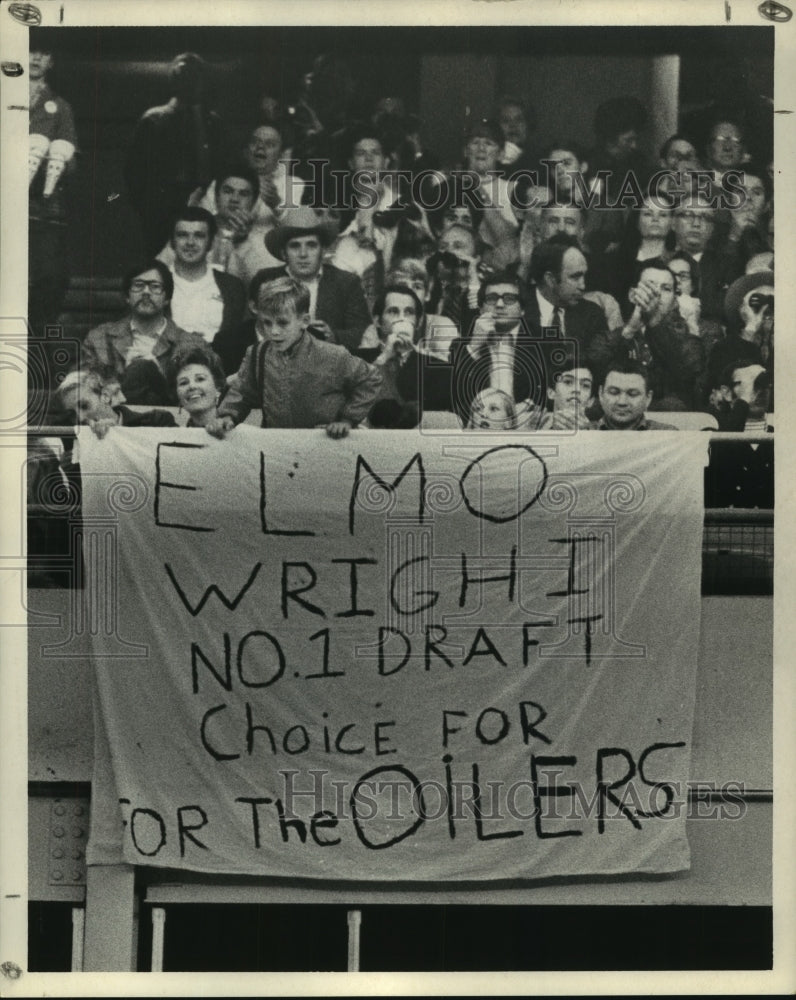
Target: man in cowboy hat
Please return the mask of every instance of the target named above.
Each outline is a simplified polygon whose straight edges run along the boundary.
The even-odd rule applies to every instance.
[[[774,274],[770,269],[743,275],[732,283],[727,290],[724,300],[725,315],[728,323],[728,332],[726,338],[718,342],[711,353],[709,364],[710,387],[718,385],[718,376],[731,365],[762,365],[773,373],[774,349]]]
[[[265,245],[272,255],[285,262],[284,267],[269,269],[267,278],[271,279],[287,275],[306,286],[310,293],[311,331],[324,339],[341,344],[353,352],[358,348],[363,334],[371,320],[360,279],[354,274],[342,270],[323,260],[323,250],[331,245],[337,233],[337,222],[326,216],[321,215],[307,205],[286,210],[279,226],[266,234]]]

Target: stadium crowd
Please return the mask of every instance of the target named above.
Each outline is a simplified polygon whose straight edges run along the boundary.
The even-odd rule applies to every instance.
[[[503,95],[489,118],[462,121],[461,159],[446,165],[421,139],[421,121],[397,96],[375,96],[368,113],[353,120],[322,58],[288,102],[269,95],[254,102],[247,140],[236,150],[206,97],[206,64],[198,54],[184,52],[170,64],[170,101],[142,113],[126,156],[127,197],[139,216],[146,254],[122,279],[125,315],[87,331],[77,367],[53,392],[47,424],[107,426],[169,422],[175,415],[221,438],[252,411],[261,411],[263,427],[323,427],[335,438],[355,427],[412,428],[440,412],[451,414],[454,426],[505,431],[646,430],[687,426],[674,414],[703,414],[688,426],[761,432],[771,428],[774,359],[773,170],[771,152],[748,143],[750,121],[720,108],[704,134],[672,134],[653,163],[640,152],[649,112],[635,97],[615,97],[596,109],[593,149],[564,132],[544,149],[533,148],[533,108],[520,96]],[[30,174],[30,323],[56,321],[66,290],[60,193],[75,165],[78,140],[70,108],[45,82],[53,53],[31,53]]]

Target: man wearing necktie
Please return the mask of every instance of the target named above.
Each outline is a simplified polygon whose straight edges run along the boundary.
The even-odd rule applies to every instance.
[[[479,313],[466,340],[453,342],[451,349],[452,376],[451,387],[451,407],[466,424],[473,400],[483,389],[496,389],[507,394],[514,401],[518,428],[535,428],[543,415],[546,382],[544,356],[539,341],[531,336],[523,318],[525,303],[521,284],[511,271],[489,276],[480,287],[478,298]]]
[[[575,237],[560,233],[534,247],[531,259],[530,273],[533,283],[525,310],[524,317],[528,328],[534,336],[546,341],[566,340],[574,343],[580,356],[589,358],[598,368],[606,363],[612,354],[612,344],[604,314],[600,307],[584,298],[588,265]]]

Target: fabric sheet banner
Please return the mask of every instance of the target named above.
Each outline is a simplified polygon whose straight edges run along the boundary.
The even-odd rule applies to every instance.
[[[689,866],[685,811],[699,638],[703,467],[708,446],[705,435],[663,432],[529,437],[360,431],[334,442],[319,431],[269,432],[243,426],[220,442],[197,430],[115,429],[101,442],[81,432],[87,598],[93,601],[97,744],[88,863],[132,863],[206,872],[336,880],[465,881],[679,871]]]

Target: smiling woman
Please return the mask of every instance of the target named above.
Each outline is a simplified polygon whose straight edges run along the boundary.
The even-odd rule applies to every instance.
[[[172,375],[172,386],[181,408],[190,415],[186,427],[204,427],[208,421],[216,416],[216,408],[225,382],[225,378],[219,359],[211,350],[198,347],[194,347],[176,355],[173,362]]]

